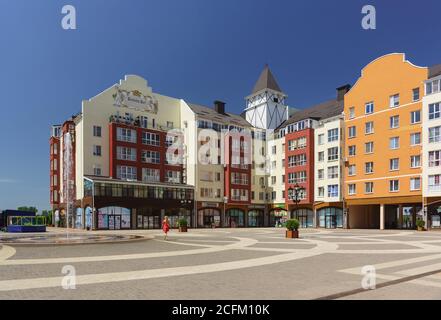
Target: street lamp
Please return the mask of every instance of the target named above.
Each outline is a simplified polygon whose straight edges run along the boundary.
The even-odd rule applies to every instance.
[[[288,192],[289,197],[295,204],[295,211],[297,212],[298,209],[298,205],[301,200],[300,197],[301,193],[306,189],[298,185],[298,183],[295,183],[297,184],[293,187],[295,188],[289,187]],[[290,218],[292,218],[291,213],[290,214]]]

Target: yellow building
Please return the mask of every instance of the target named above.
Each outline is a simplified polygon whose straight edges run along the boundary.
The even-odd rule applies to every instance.
[[[347,210],[349,228],[405,228],[414,228],[417,219],[422,213],[422,188],[421,177],[422,173],[421,142],[422,99],[424,91],[424,82],[428,76],[428,68],[416,66],[406,60],[404,54],[395,53],[383,56],[369,63],[362,71],[361,76],[344,98],[345,136],[345,206]]]

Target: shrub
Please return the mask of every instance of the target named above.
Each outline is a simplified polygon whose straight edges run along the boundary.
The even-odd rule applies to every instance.
[[[286,222],[286,226],[287,230],[292,231],[297,231],[299,227],[300,224],[298,220],[296,219],[291,219]]]
[[[182,218],[178,220],[178,227],[187,227],[188,223],[186,219],[184,218]]]
[[[420,219],[416,221],[416,226],[420,228],[424,228],[425,226],[425,221],[421,219]]]

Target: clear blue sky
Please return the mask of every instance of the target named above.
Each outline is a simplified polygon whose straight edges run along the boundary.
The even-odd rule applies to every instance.
[[[0,122],[0,209],[14,208],[20,205],[36,205],[40,210],[49,208],[49,152],[48,143],[50,125],[59,123],[80,110],[82,100],[90,98],[115,83],[126,74],[137,74],[147,78],[154,91],[198,103],[211,105],[214,99],[227,101],[227,111],[240,113],[243,108],[245,95],[249,94],[265,63],[269,63],[282,89],[289,95],[289,106],[304,107],[335,97],[335,87],[356,81],[362,67],[377,57],[390,52],[405,52],[412,63],[425,66],[441,63],[440,19],[441,4],[440,0],[384,0],[378,1],[338,0],[216,0],[70,0],[58,1],[0,0],[0,35],[2,40],[0,55],[0,83],[2,116]],[[377,10],[377,31],[366,31],[361,28],[361,7],[366,4],[374,4]],[[77,12],[77,30],[67,32],[61,28],[61,8],[67,4],[75,5]]]

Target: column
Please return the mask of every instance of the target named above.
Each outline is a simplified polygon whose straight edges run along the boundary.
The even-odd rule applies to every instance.
[[[313,227],[316,228],[317,228],[317,210],[315,207],[313,210]]]
[[[398,216],[399,214],[398,224],[397,229],[401,229],[403,225],[403,208],[402,204],[400,204],[398,209],[399,211]]]
[[[385,228],[385,208],[384,204],[380,204],[380,230],[384,230]]]

